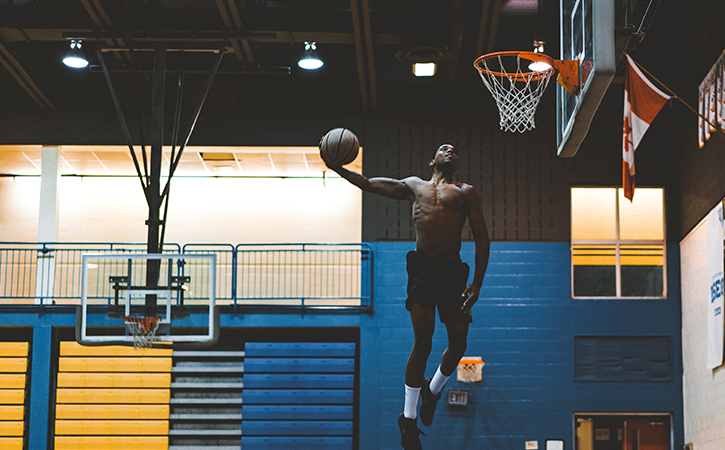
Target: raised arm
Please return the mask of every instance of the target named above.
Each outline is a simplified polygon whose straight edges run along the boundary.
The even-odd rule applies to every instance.
[[[482,210],[482,201],[480,196],[473,187],[466,185],[464,192],[469,201],[469,210],[468,217],[470,226],[474,237],[475,245],[475,265],[474,276],[472,284],[467,287],[463,294],[467,299],[464,303],[461,309],[467,312],[478,299],[480,290],[488,264],[490,253],[490,241],[487,228]]]
[[[407,183],[408,179],[400,180],[382,177],[369,178],[340,166],[332,166],[328,165],[329,168],[337,173],[343,178],[364,191],[375,193],[390,198],[398,200],[413,200],[414,196],[413,192]]]

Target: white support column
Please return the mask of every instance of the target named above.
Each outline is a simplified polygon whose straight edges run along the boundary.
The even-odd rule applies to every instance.
[[[60,146],[44,146],[42,150],[40,199],[39,204],[38,235],[38,243],[55,242],[57,238],[59,192],[60,174]],[[37,260],[36,283],[36,304],[52,304],[54,289],[54,255],[52,251],[44,253],[40,251],[43,247],[39,245]]]

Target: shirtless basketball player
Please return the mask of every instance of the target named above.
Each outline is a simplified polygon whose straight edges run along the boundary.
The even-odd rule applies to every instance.
[[[436,405],[444,385],[455,370],[466,349],[468,328],[471,321],[471,308],[478,299],[489,258],[490,242],[486,225],[482,212],[482,199],[471,185],[453,181],[453,174],[458,169],[459,159],[453,145],[443,144],[434,153],[429,163],[434,173],[429,182],[413,176],[400,180],[378,177],[369,179],[362,175],[337,166],[327,166],[360,189],[398,200],[408,200],[412,205],[412,215],[416,231],[416,250],[407,254],[408,283],[406,307],[410,312],[415,338],[413,347],[406,366],[404,411],[398,420],[404,450],[422,449],[416,420],[418,397],[422,397],[420,413],[422,423],[428,427],[432,422]],[[430,379],[424,377],[425,366],[431,351],[437,305],[441,323],[447,327],[448,344],[435,375]],[[461,234],[466,218],[468,218],[475,242],[475,268],[472,283],[467,285],[469,266],[460,260]]]

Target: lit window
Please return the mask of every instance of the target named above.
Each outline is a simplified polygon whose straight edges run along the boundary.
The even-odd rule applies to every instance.
[[[666,296],[664,197],[663,188],[641,188],[637,187],[633,203],[624,197],[622,188],[571,188],[572,277],[572,293],[574,297],[620,297],[661,298]]]

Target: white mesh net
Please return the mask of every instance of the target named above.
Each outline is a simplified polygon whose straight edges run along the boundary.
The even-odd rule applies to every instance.
[[[477,357],[464,357],[459,363],[457,367],[457,380],[463,382],[476,382],[482,380],[482,369],[485,362]]]
[[[161,317],[159,316],[148,317],[142,316],[126,316],[125,320],[128,331],[132,334],[134,343],[134,348],[139,349],[147,349],[152,347],[156,331],[158,328]]]
[[[535,128],[534,116],[540,100],[555,70],[550,65],[548,69],[537,71],[523,70],[521,66],[522,59],[527,65],[529,61],[518,56],[498,56],[489,60],[484,59],[476,65],[483,82],[495,99],[500,114],[500,128],[505,131],[522,132]],[[512,71],[514,64],[515,59],[515,70]]]

